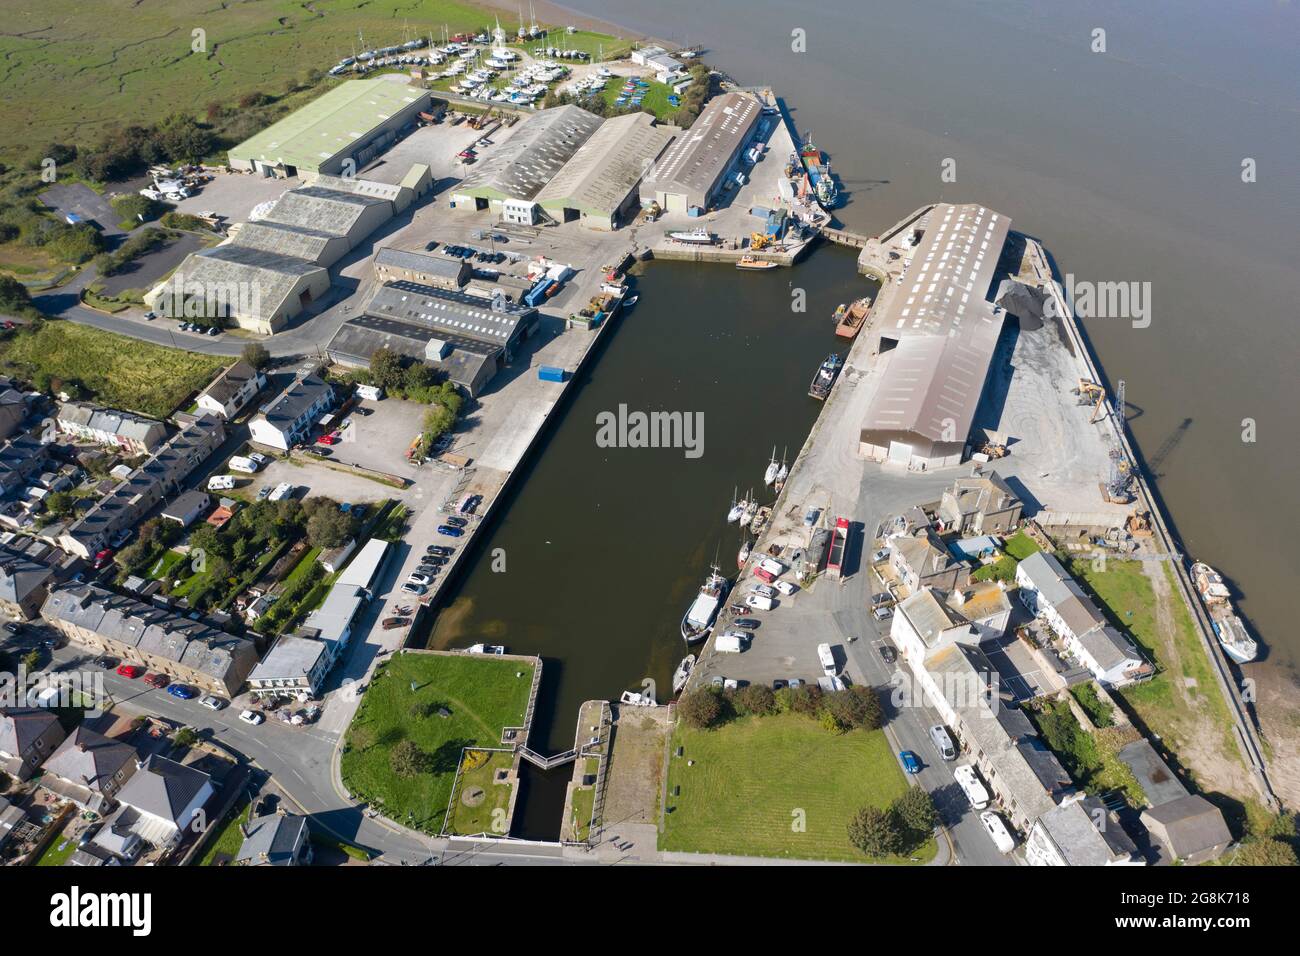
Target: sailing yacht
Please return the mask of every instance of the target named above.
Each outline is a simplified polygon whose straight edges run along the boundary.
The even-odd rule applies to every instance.
[[[742,517],[745,511],[745,503],[736,501],[736,493],[733,489],[733,496],[732,505],[727,515],[727,523],[734,523]]]
[[[772,458],[764,473],[764,486],[771,486],[775,480],[780,468],[775,455],[775,445],[772,451]]]
[[[786,463],[786,450],[783,449],[783,453],[781,463],[773,482],[775,492],[779,494],[783,488],[789,474],[789,469]]]

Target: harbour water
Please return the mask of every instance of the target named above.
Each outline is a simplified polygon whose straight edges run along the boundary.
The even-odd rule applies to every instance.
[[[1190,2],[1132,5],[929,2],[888,6],[836,0],[796,7],[741,4],[602,0],[597,14],[637,32],[708,45],[707,61],[748,85],[769,84],[783,97],[800,132],[811,130],[830,157],[848,204],[837,212],[845,226],[870,235],[928,200],[977,201],[1011,215],[1016,228],[1040,238],[1076,282],[1147,282],[1152,321],[1145,328],[1124,317],[1082,319],[1111,384],[1126,380],[1130,425],[1187,551],[1217,567],[1237,587],[1240,608],[1270,651],[1251,673],[1291,697],[1300,638],[1288,625],[1300,511],[1290,504],[1300,456],[1292,419],[1300,394],[1293,368],[1300,340],[1294,316],[1294,224],[1300,205],[1295,149],[1300,127],[1295,101],[1298,11],[1285,5]],[[714,557],[730,573],[741,536],[722,520],[734,488],[759,484],[772,444],[797,450],[820,406],[804,396],[811,371],[836,344],[829,315],[863,289],[848,251],[823,247],[797,269],[750,275],[719,266],[654,263],[640,280],[641,304],[625,319],[515,488],[514,496],[436,627],[431,646],[461,646],[486,638],[547,659],[533,746],[557,751],[570,746],[578,705],[589,697],[614,697],[651,676],[662,688],[683,651],[677,622]],[[705,413],[704,455],[692,461],[677,451],[598,448],[596,414],[628,408]],[[808,290],[807,313],[790,313],[791,286]],[[1257,160],[1258,182],[1241,182],[1244,157]],[[1107,54],[1089,50],[1096,28],[1106,30]],[[790,52],[795,29],[806,31],[808,53]],[[524,834],[541,834],[535,813],[524,810]],[[491,568],[495,548],[505,549],[506,571]],[[940,179],[947,159],[955,160],[956,182]],[[1246,419],[1255,422],[1258,441],[1242,441]]]

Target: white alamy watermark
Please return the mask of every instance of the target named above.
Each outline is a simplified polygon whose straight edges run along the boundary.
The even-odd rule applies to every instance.
[[[106,892],[82,891],[79,886],[73,885],[68,892],[54,893],[50,899],[49,925],[56,928],[130,928],[133,936],[142,937],[151,934],[152,895],[147,892]]]
[[[995,716],[1000,705],[999,686],[1000,680],[998,672],[935,675],[931,681],[923,681],[904,671],[895,671],[891,676],[891,705],[900,710],[911,707],[933,707],[943,713],[970,708],[983,704],[988,716]]]
[[[55,673],[40,671],[29,672],[21,663],[16,673],[0,672],[0,708],[16,708],[37,707],[82,709],[87,717],[96,717],[102,714],[106,694],[102,673],[96,670],[84,671],[71,671]]]
[[[698,459],[704,454],[704,412],[629,411],[627,404],[619,404],[617,411],[602,411],[596,415],[596,445],[601,448],[681,448],[688,459]]]
[[[239,315],[260,315],[260,288],[257,283],[235,281],[223,282],[202,282],[186,279],[177,272],[157,296],[155,307],[159,312],[173,318],[215,318]]]
[[[1151,283],[1146,281],[1120,281],[1098,282],[1078,279],[1071,273],[1066,275],[1063,287],[1067,304],[1073,315],[1082,318],[1118,319],[1129,320],[1134,328],[1148,328],[1151,323]],[[1065,318],[1056,314],[1056,300],[1049,296],[1044,305],[1047,316]]]

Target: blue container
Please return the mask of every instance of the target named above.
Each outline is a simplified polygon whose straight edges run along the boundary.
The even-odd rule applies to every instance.
[[[563,383],[567,377],[567,372],[562,368],[547,366],[540,366],[538,373],[538,380]]]

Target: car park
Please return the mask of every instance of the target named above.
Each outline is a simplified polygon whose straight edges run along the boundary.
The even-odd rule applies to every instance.
[[[909,774],[916,775],[921,771],[921,764],[918,757],[911,750],[904,750],[899,752],[899,758],[905,771]]]
[[[167,693],[182,700],[190,700],[199,696],[197,689],[189,685],[177,683],[167,687]]]
[[[144,673],[144,669],[139,666],[131,664],[121,664],[115,669],[118,675],[132,679],[139,677]]]
[[[264,722],[265,718],[261,712],[245,709],[238,716],[240,720],[248,724],[256,726]]]
[[[145,674],[144,683],[153,688],[157,689],[161,689],[167,686],[170,682],[170,678],[163,674],[154,672]]]
[[[225,707],[228,702],[223,699],[214,695],[209,694],[201,697],[199,701],[200,706],[213,711],[218,711]]]

